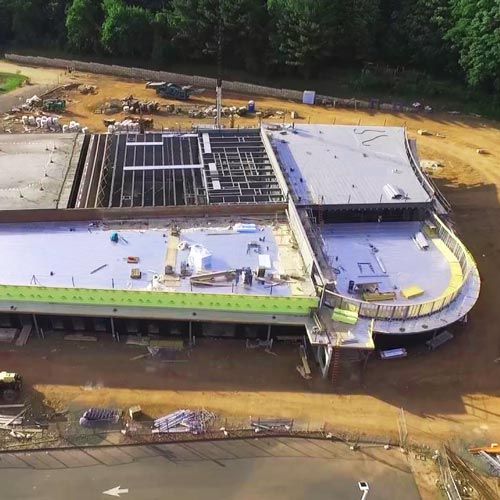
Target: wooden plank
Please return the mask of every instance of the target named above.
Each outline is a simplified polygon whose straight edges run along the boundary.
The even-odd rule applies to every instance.
[[[178,248],[180,241],[180,236],[170,235],[168,240],[167,251],[165,261],[165,268],[171,268],[175,272],[177,260]]]
[[[303,367],[304,372],[306,376],[310,376],[311,372],[307,357],[307,355],[303,346],[301,345],[299,348],[299,350]]]
[[[33,326],[34,325],[30,324],[28,325],[24,325],[15,343],[16,346],[24,346],[27,342],[32,330]]]

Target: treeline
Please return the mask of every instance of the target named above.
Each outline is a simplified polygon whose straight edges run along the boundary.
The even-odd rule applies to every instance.
[[[446,74],[461,78],[471,86],[500,91],[500,0],[142,0],[0,0],[0,44],[33,47],[57,47],[73,53],[150,60],[166,65],[178,61],[216,63],[217,47],[221,39],[224,67],[251,71],[258,74],[316,76],[327,68],[369,61],[395,66],[411,67],[436,75]]]

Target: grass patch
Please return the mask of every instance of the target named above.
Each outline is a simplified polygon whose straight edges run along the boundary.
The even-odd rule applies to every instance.
[[[0,73],[0,94],[9,92],[13,90],[22,86],[29,78],[19,73],[14,74],[10,73]]]

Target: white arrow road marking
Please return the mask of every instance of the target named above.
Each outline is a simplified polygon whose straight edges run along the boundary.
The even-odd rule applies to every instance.
[[[120,497],[120,494],[125,494],[129,492],[128,488],[123,488],[122,490],[121,486],[117,486],[113,488],[105,491],[104,490],[103,494],[116,497]]]

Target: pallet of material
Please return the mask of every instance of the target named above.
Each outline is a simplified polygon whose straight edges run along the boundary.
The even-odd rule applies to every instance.
[[[141,279],[142,275],[142,273],[139,268],[133,268],[131,269],[130,278],[133,279]]]
[[[362,294],[363,300],[370,302],[375,301],[384,301],[395,300],[396,298],[396,293],[394,292],[366,292]]]
[[[494,454],[499,454],[500,456],[500,445],[497,443],[491,443],[491,445],[489,446],[470,448],[468,451],[473,454],[477,454],[482,451],[487,453]]]
[[[414,298],[421,296],[424,292],[424,290],[420,287],[416,285],[414,285],[401,290],[401,292],[402,296],[407,299],[411,299]]]
[[[332,320],[352,325],[356,324],[358,320],[358,313],[354,311],[350,311],[338,308],[335,308],[332,315]]]

